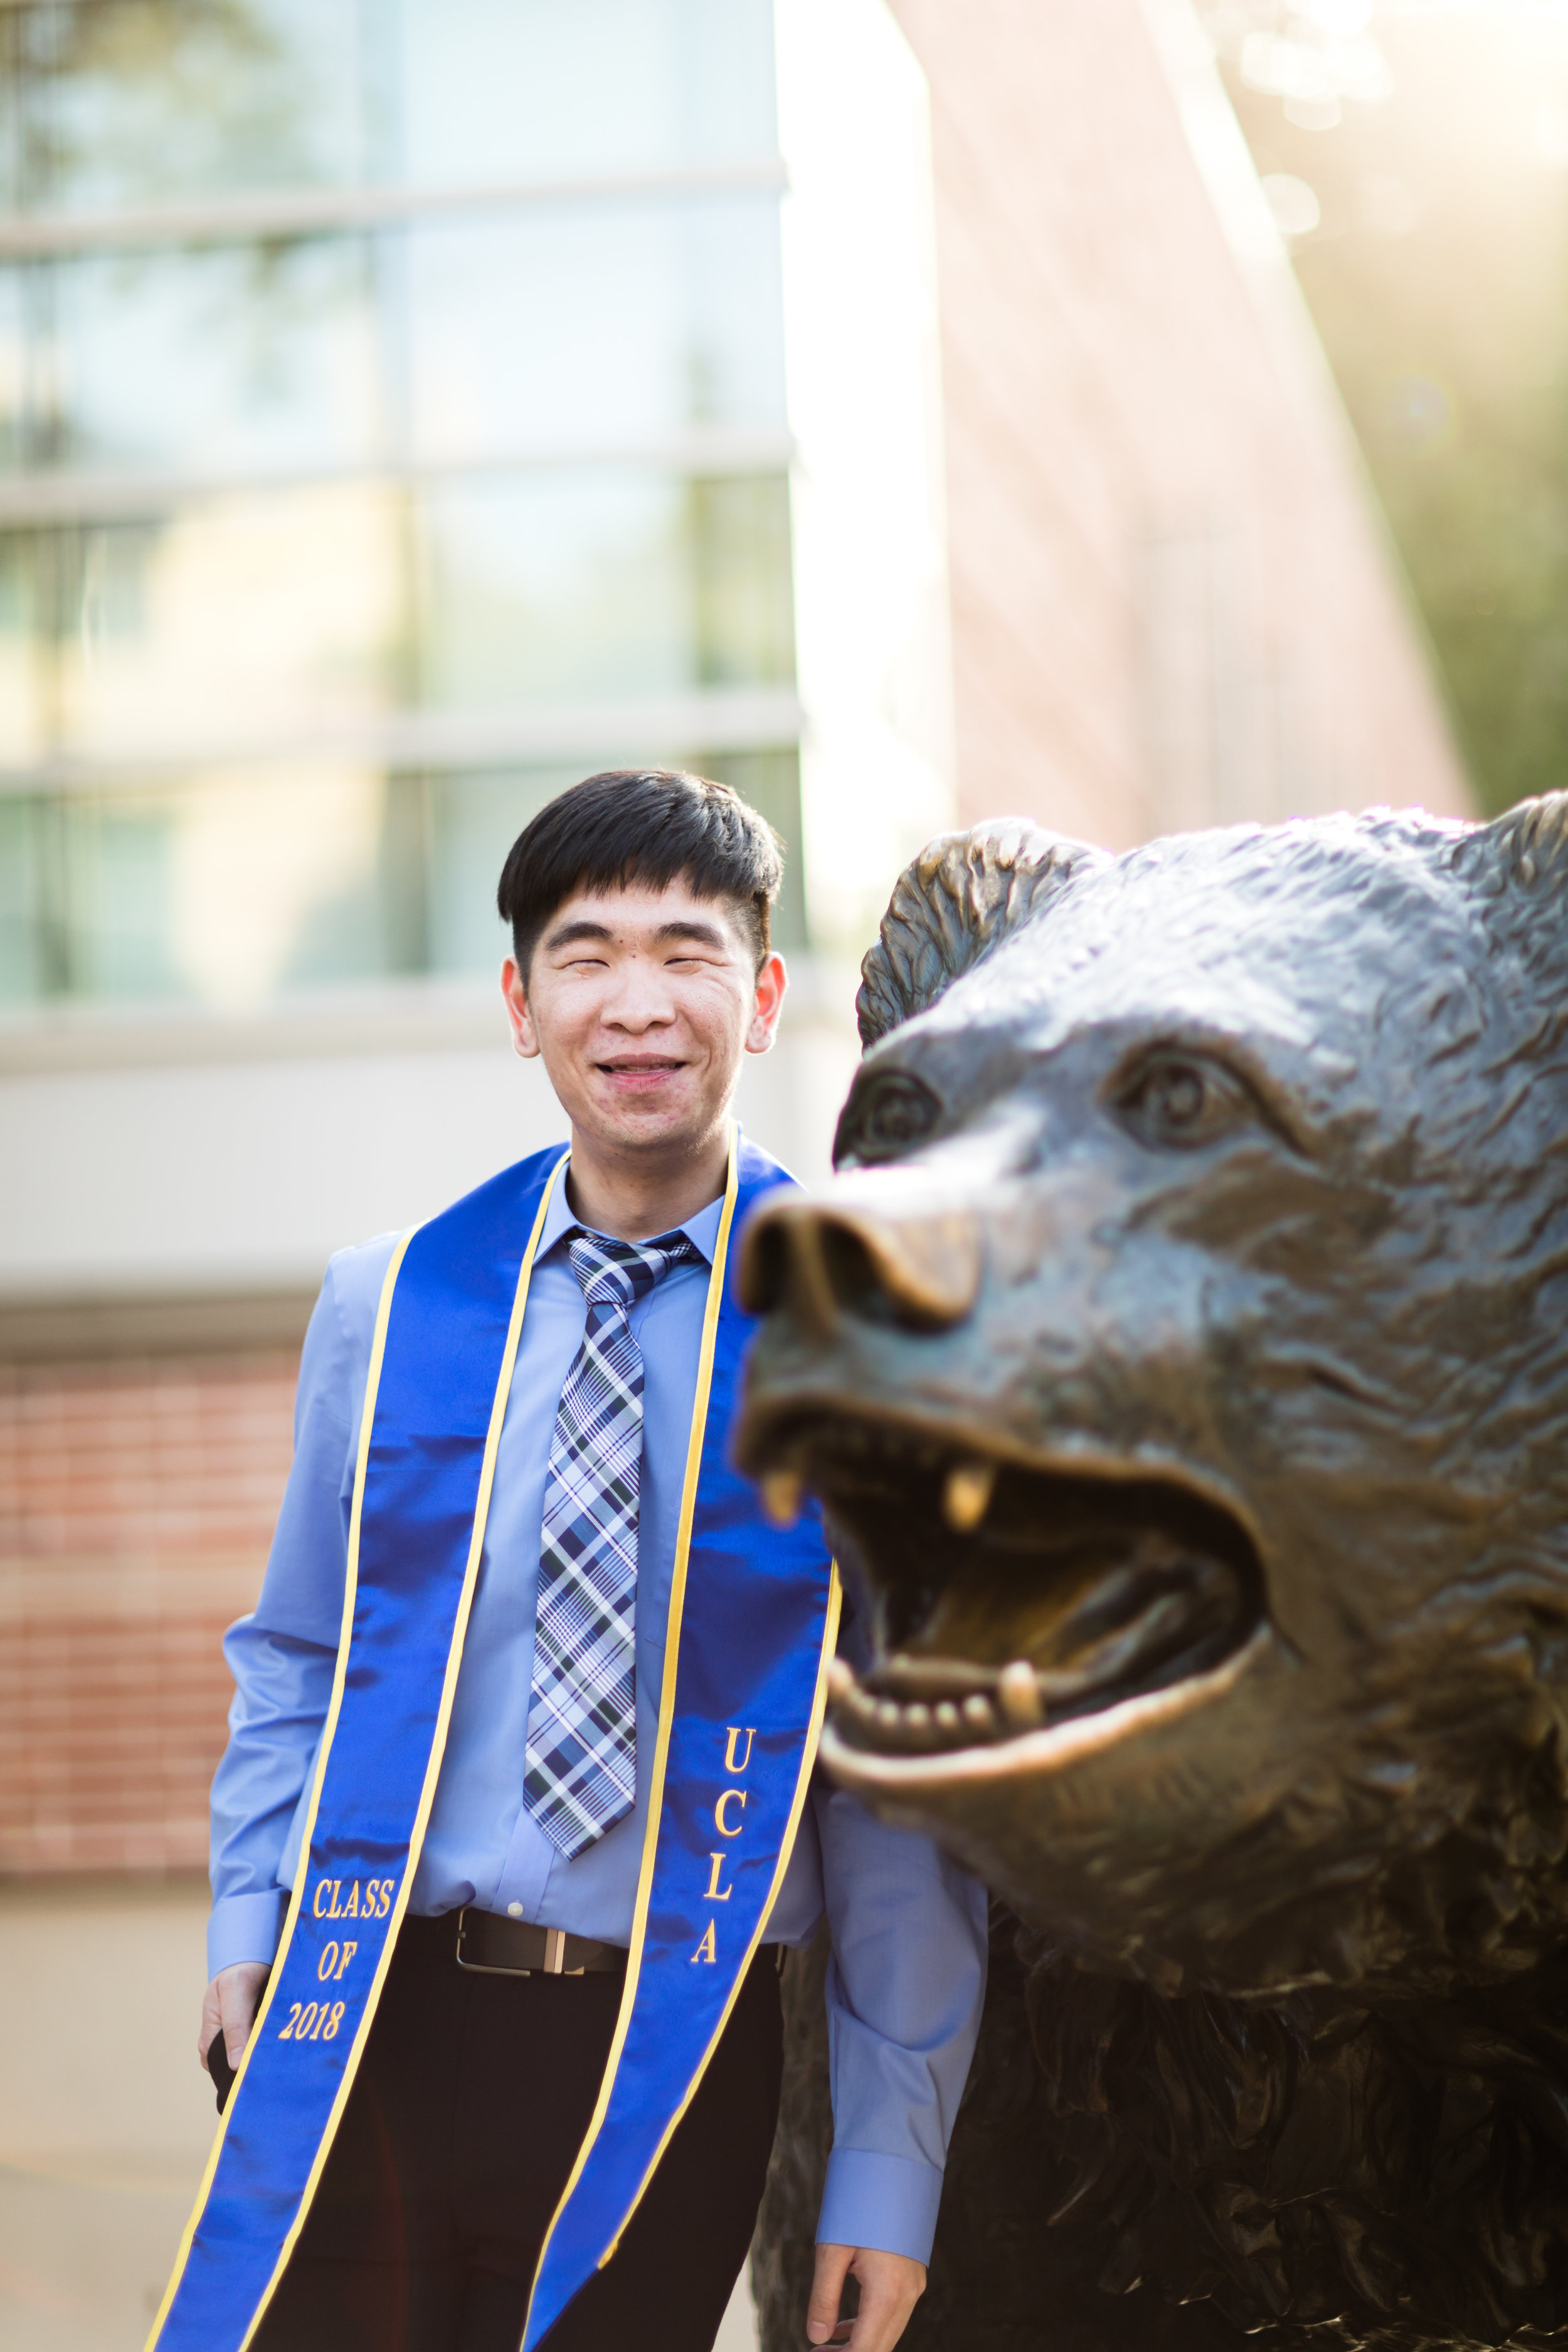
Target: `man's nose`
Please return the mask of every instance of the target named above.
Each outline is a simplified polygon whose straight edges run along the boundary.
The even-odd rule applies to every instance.
[[[886,1208],[851,1197],[811,1203],[793,1197],[763,1205],[752,1217],[743,1240],[740,1277],[742,1302],[755,1314],[786,1307],[813,1337],[826,1339],[843,1316],[927,1332],[947,1328],[968,1316],[979,1290],[983,1263],[979,1223],[967,1211],[935,1206],[924,1211]]]
[[[668,1024],[676,1016],[668,979],[658,970],[629,962],[616,974],[616,983],[604,1004],[602,1017],[607,1026],[639,1032],[648,1027]]]

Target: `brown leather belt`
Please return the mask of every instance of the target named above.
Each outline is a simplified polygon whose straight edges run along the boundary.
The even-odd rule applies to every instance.
[[[520,1976],[538,1974],[574,1977],[597,1972],[624,1973],[627,1962],[626,1949],[474,1907],[465,1907],[458,1916],[456,1955],[458,1966],[475,1972]]]

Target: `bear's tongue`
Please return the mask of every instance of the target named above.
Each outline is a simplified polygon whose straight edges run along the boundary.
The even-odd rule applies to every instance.
[[[823,1497],[835,1541],[873,1594],[879,1657],[862,1678],[839,1662],[831,1681],[838,1729],[854,1743],[908,1753],[986,1742],[1088,1713],[1208,1670],[1243,1643],[1258,1620],[1262,1585],[1255,1551],[1240,1525],[1186,1487],[1164,1480],[1047,1471],[963,1454],[923,1431],[849,1416],[794,1429],[783,1448],[786,1490],[804,1481]]]

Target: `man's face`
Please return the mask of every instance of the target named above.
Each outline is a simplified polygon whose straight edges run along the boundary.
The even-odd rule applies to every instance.
[[[501,976],[518,1053],[542,1056],[549,1077],[577,1133],[612,1149],[699,1149],[728,1109],[744,1052],[765,1052],[773,1040],[785,982],[782,958],[771,954],[755,972],[751,944],[728,902],[698,897],[679,878],[661,892],[644,887],[570,898],[553,912],[533,953],[526,986],[510,957]]]

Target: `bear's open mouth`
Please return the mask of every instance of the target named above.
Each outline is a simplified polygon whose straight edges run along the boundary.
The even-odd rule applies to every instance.
[[[805,1488],[822,1499],[835,1542],[875,1597],[877,1664],[860,1677],[839,1661],[831,1678],[835,1729],[848,1747],[909,1757],[994,1745],[1210,1675],[1245,1647],[1263,1621],[1265,1582],[1256,1545],[1237,1517],[1179,1480],[1044,1466],[974,1449],[925,1426],[854,1414],[810,1414],[774,1423],[759,1452],[765,1451],[764,1493],[776,1516],[789,1516]]]

